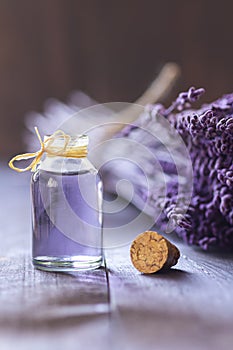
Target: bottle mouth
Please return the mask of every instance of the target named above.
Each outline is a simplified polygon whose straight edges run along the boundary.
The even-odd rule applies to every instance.
[[[70,135],[63,133],[61,134],[53,135],[45,135],[44,138],[45,148],[45,152],[49,155],[54,156],[73,157],[77,158],[84,157],[87,155],[87,148],[89,141],[89,139],[87,135]]]
[[[61,145],[66,142],[68,147],[81,147],[88,146],[89,142],[89,137],[86,135],[65,135],[69,138],[67,143],[67,139],[62,135],[56,135],[54,138],[53,142],[52,140],[52,145],[57,145],[61,144]],[[45,142],[53,135],[45,135],[44,138],[44,142]]]

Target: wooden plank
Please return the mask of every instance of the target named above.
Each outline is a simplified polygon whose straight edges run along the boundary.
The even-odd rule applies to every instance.
[[[167,273],[159,273],[152,275],[144,275],[135,270],[130,261],[129,254],[129,246],[114,250],[110,249],[106,251],[106,258],[108,263],[111,300],[116,310],[114,319],[116,324],[117,334],[120,341],[119,347],[129,343],[128,349],[147,349],[151,348],[160,349],[231,349],[233,340],[233,312],[232,299],[233,277],[231,272],[233,261],[233,254],[208,253],[189,247],[180,242],[177,242],[182,254],[178,265]]]
[[[30,237],[31,233],[30,226],[29,179],[30,174],[18,175],[2,166],[1,170],[0,205],[0,238],[1,242],[0,249],[0,348],[5,350],[11,349],[39,349],[68,348],[72,349],[91,348],[92,340],[100,347],[101,339],[107,334],[109,307],[109,299],[105,268],[92,271],[72,274],[58,273],[48,273],[34,269],[31,263],[30,250]],[[91,339],[89,331],[92,335]]]
[[[84,318],[74,324],[67,324],[64,319],[64,323],[59,326],[56,324],[52,327],[32,327],[31,329],[18,327],[17,329],[13,328],[5,330],[0,332],[0,345],[2,350],[31,350],[29,349],[38,350],[60,350],[69,349],[73,350],[90,349],[109,349],[109,347],[105,346],[106,340],[109,333],[108,322],[104,316],[99,316],[96,318]]]
[[[115,249],[106,248],[106,257],[108,273],[103,269],[74,275],[49,273],[35,270],[30,263],[30,231],[29,174],[20,175],[10,171],[0,164],[1,169],[0,178],[0,237],[1,241],[0,250],[0,348],[5,350],[22,349],[86,349],[139,349],[231,349],[233,340],[233,313],[232,300],[233,277],[232,273],[233,259],[232,254],[220,253],[206,253],[185,245],[174,236],[169,236],[179,247],[182,254],[178,265],[169,272],[152,275],[141,275],[132,265],[129,258],[129,245]],[[125,215],[134,215],[131,207],[120,216],[110,216],[112,226],[125,221]],[[124,242],[132,240],[132,232],[128,232]],[[122,241],[122,229],[119,228],[120,241]]]

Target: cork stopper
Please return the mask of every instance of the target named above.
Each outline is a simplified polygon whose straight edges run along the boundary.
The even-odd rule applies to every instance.
[[[173,266],[177,264],[180,254],[178,248],[161,235],[154,231],[147,231],[139,235],[138,235],[132,243],[130,250],[130,255],[132,263],[137,270],[143,273],[149,274],[150,273],[154,273],[162,269],[168,269]]]

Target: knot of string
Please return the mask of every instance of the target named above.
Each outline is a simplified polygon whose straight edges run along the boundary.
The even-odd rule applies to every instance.
[[[66,149],[70,141],[71,137],[63,132],[62,130],[58,130],[44,141],[43,142],[37,127],[35,127],[35,131],[40,143],[40,148],[37,152],[20,154],[12,158],[8,164],[10,168],[18,172],[24,172],[29,170],[34,171],[36,170],[36,167],[39,163],[42,157],[45,152],[50,155],[55,156],[71,157],[78,158],[85,157],[87,153],[87,146],[76,147],[69,149]],[[24,168],[19,168],[14,165],[14,161],[26,160],[31,159],[34,158],[28,166]],[[64,142],[62,146],[52,146],[52,145],[57,137],[64,139]]]

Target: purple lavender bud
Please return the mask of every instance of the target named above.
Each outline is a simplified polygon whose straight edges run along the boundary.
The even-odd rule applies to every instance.
[[[183,238],[186,243],[198,245],[205,250],[210,246],[216,245],[233,251],[233,211],[232,207],[233,201],[233,94],[226,95],[209,105],[205,105],[198,110],[184,110],[191,103],[197,101],[204,92],[204,89],[196,89],[192,87],[186,92],[181,92],[177,98],[167,110],[162,105],[148,106],[142,117],[144,121],[143,127],[150,129],[156,121],[156,115],[158,111],[166,118],[181,136],[189,152],[192,161],[194,178],[192,199],[189,207],[180,199],[185,198],[185,191],[178,194],[178,182],[174,179],[177,174],[174,166],[161,159],[161,167],[169,180],[167,186],[167,194],[165,198],[161,199],[156,180],[156,167],[154,171],[152,166],[156,166],[151,158],[151,168],[146,163],[144,167],[151,181],[156,183],[156,189],[153,193],[152,209],[164,204],[164,210],[158,223],[162,229],[166,227],[169,218],[174,220],[178,226],[175,230],[179,236]],[[150,148],[157,156],[157,145],[154,140],[149,141],[144,132],[138,128],[129,128],[119,133],[118,137],[124,135],[145,145],[150,144]],[[142,185],[134,174],[127,174],[127,178],[131,178],[133,184],[137,182],[137,188],[141,189],[140,195],[142,200],[147,200]],[[116,175],[117,169],[113,168],[111,173]],[[177,113],[174,111],[183,111]]]

